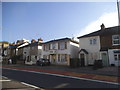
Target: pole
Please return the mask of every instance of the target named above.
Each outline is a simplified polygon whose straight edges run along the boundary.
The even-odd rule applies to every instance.
[[[118,24],[120,27],[120,1],[117,0],[117,4],[118,14]]]

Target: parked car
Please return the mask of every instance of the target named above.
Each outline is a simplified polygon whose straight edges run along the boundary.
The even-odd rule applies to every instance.
[[[38,61],[37,59],[36,65],[44,66],[49,65],[50,65],[50,60],[48,59],[39,59]]]

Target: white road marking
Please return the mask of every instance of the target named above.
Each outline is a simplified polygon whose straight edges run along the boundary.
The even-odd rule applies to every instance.
[[[64,83],[62,84],[61,84],[53,88],[63,88],[68,85],[68,83]]]
[[[105,83],[111,84],[120,85],[119,83],[112,82],[104,81],[96,80],[84,78],[76,77],[72,76],[68,76],[56,74],[54,74],[43,72],[30,71],[26,70],[13,69],[9,68],[5,68],[3,69],[8,69],[12,70],[21,71],[34,73],[43,74],[50,75],[63,77],[77,79],[84,80],[96,82]]]
[[[3,82],[10,81],[12,80],[0,80],[0,82]]]
[[[24,82],[20,82],[23,84],[30,87],[36,88],[41,90],[45,90],[46,89],[40,88],[38,87]]]

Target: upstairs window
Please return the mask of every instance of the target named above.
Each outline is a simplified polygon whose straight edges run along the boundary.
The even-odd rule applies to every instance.
[[[90,40],[90,45],[96,45],[97,43],[97,39],[95,38],[91,39]]]
[[[51,49],[56,49],[56,43],[51,43],[53,44],[49,44],[51,45]]]
[[[115,45],[120,45],[120,35],[113,35],[112,38],[112,44]]]
[[[59,49],[63,50],[61,49],[67,49],[67,42],[60,42],[59,45]]]

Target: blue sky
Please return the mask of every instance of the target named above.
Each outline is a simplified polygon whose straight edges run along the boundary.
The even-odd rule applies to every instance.
[[[36,40],[41,37],[44,41],[47,41],[60,38],[69,37],[71,38],[72,36],[76,37],[80,35],[84,34],[84,28],[89,27],[87,26],[91,24],[91,22],[95,21],[105,14],[108,14],[112,12],[117,12],[117,9],[116,2],[3,2],[2,5],[2,37],[3,41],[7,41],[12,42],[16,41],[16,40],[24,38],[29,40],[33,39],[37,39]]]

